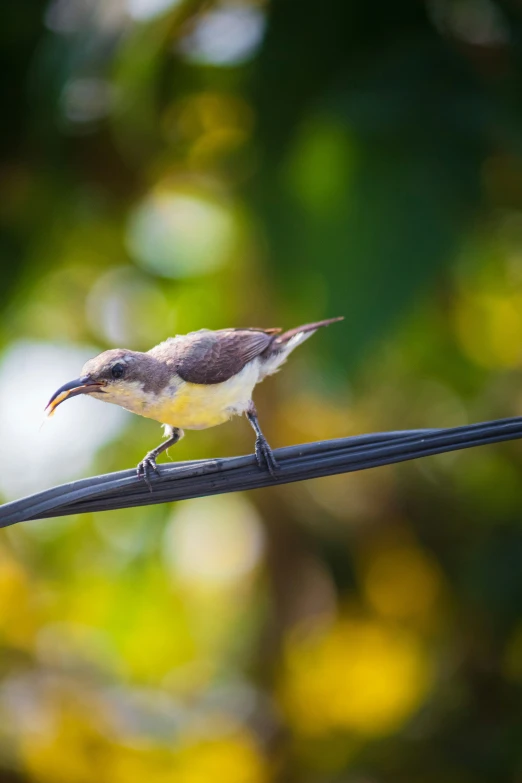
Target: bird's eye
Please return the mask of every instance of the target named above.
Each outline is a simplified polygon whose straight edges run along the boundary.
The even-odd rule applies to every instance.
[[[111,372],[112,378],[117,379],[122,378],[125,372],[125,368],[123,364],[119,363],[117,363],[112,367]]]

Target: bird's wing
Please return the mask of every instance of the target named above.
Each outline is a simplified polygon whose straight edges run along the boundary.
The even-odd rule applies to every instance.
[[[263,330],[244,330],[229,329],[217,331],[203,330],[170,340],[150,352],[166,360],[175,368],[178,375],[185,381],[190,383],[211,385],[224,382],[240,372],[248,362],[260,355],[273,342],[274,334],[270,329],[268,333]]]

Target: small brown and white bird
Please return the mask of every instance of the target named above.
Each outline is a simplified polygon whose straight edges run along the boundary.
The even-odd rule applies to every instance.
[[[45,410],[50,417],[62,401],[80,394],[88,394],[103,401],[113,403],[142,416],[156,420],[163,424],[168,439],[147,454],[137,467],[138,474],[149,484],[148,470],[158,472],[156,457],[182,438],[184,429],[205,429],[225,422],[233,416],[245,413],[256,434],[255,453],[259,465],[274,473],[278,465],[260,428],[252,396],[253,388],[267,376],[276,372],[291,352],[319,328],[344,319],[339,317],[304,325],[283,333],[280,329],[226,329],[215,331],[204,329],[181,336],[169,338],[145,353],[123,349],[108,350],[88,361],[83,367],[80,377],[60,387],[51,398]]]

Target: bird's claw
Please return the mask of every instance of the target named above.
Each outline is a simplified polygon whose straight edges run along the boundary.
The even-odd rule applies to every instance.
[[[279,466],[267,441],[258,437],[255,443],[255,454],[258,465],[262,469],[266,468],[273,478],[277,478],[276,470],[277,472],[279,470]]]
[[[155,456],[148,453],[144,458],[137,466],[137,472],[138,478],[143,479],[149,488],[150,492],[152,492],[152,485],[150,481],[148,473],[150,469],[159,476],[159,470],[157,466]]]

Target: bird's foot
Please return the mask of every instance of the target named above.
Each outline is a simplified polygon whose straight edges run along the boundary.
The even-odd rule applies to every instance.
[[[255,444],[255,454],[258,465],[262,469],[266,468],[272,477],[277,478],[276,471],[279,471],[279,466],[267,441],[263,438],[257,438]]]
[[[159,470],[156,463],[156,457],[151,451],[140,462],[137,467],[137,473],[138,477],[144,480],[151,493],[152,491],[152,485],[149,476],[149,471],[153,471],[157,475],[159,475]]]

